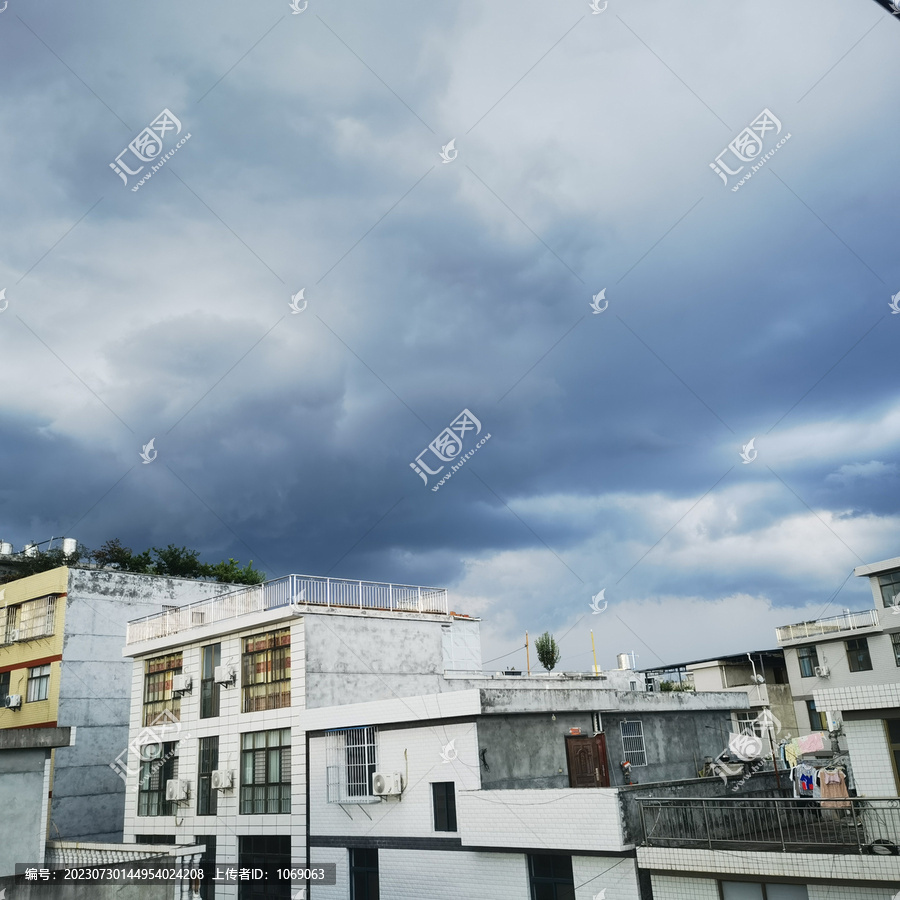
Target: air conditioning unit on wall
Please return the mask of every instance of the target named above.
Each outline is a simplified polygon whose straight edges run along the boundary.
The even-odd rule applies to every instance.
[[[214,770],[211,774],[211,787],[215,790],[226,790],[233,788],[234,773],[230,770]]]
[[[402,793],[402,778],[400,773],[383,773],[375,772],[372,777],[372,788],[374,796],[385,796],[398,795]]]
[[[16,710],[20,710],[22,705],[22,697],[18,694],[11,694],[6,697],[6,703],[5,705],[7,709]]]
[[[830,674],[830,669],[826,666],[816,666],[814,669],[815,677],[828,677]]]
[[[183,694],[186,693],[190,693],[192,688],[192,679],[190,675],[184,674],[177,674],[173,676],[173,693]]]
[[[169,779],[166,783],[166,801],[174,801],[179,802],[189,800],[189,781],[178,779]]]
[[[236,672],[233,668],[219,665],[214,668],[214,681],[218,684],[225,686],[233,686],[236,681]]]

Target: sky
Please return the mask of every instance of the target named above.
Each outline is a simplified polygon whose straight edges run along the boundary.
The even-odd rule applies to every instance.
[[[873,0],[739,4],[567,0],[440,4],[322,0],[132,4],[9,0],[0,15],[0,209],[0,538],[16,545],[67,535],[94,549],[114,536],[136,550],[173,543],[199,549],[204,560],[250,559],[270,577],[298,573],[448,587],[451,609],[480,617],[487,669],[525,665],[524,637],[552,631],[562,648],[561,670],[588,671],[593,630],[600,667],[631,651],[639,668],[776,646],[775,626],[872,606],[870,590],[853,566],[898,556],[900,409],[893,295],[899,294],[896,82],[900,76],[900,20]]]

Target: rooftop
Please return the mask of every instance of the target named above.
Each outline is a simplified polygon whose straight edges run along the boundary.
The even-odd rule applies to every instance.
[[[392,613],[419,613],[449,615],[447,589],[304,575],[288,575],[262,584],[240,589],[213,598],[174,608],[130,622],[127,627],[125,646],[187,632],[214,623],[281,608],[301,613],[319,609],[371,610]]]
[[[825,636],[870,629],[876,629],[880,628],[877,610],[873,609],[852,612],[848,609],[840,615],[784,626],[776,627],[776,636],[779,643],[783,645],[787,643]]]
[[[900,569],[900,557],[898,557],[874,563],[864,565],[854,568],[854,575],[859,576],[869,576],[893,570]]]

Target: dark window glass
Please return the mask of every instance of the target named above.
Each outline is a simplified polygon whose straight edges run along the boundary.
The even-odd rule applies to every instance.
[[[814,731],[820,731],[827,730],[827,719],[824,713],[821,713],[816,710],[816,706],[814,700],[806,701],[809,716],[810,728]]]
[[[0,673],[0,708],[5,708],[7,698],[9,694],[10,678],[11,673],[9,671]]]
[[[256,835],[239,837],[239,868],[289,868],[291,864],[291,836],[269,836]],[[276,883],[263,881],[239,881],[239,900],[291,900],[290,882]]]
[[[378,865],[378,855],[376,849],[350,849],[350,858],[351,900],[378,900],[379,896]]]
[[[138,816],[161,816],[174,815],[177,807],[176,801],[166,801],[166,782],[177,777],[177,742],[147,745],[152,748],[158,757],[151,760],[146,759],[141,762],[138,803]]]
[[[847,654],[850,671],[855,672],[870,670],[873,668],[866,638],[857,638],[846,641]]]
[[[797,651],[801,677],[814,677],[815,674],[814,669],[819,666],[819,662],[815,645],[799,647]]]
[[[176,845],[177,843],[175,835],[135,835],[135,843],[142,844]]]
[[[881,592],[884,607],[887,608],[900,605],[900,577],[900,571],[879,576],[878,581]]]
[[[199,756],[197,806],[197,815],[215,815],[217,811],[217,799],[218,791],[213,789],[211,785],[211,773],[218,768],[218,754],[219,736],[214,736],[199,739]]]
[[[291,769],[290,728],[242,734],[240,814],[291,813]]]
[[[432,783],[433,796],[434,826],[435,831],[455,832],[457,829],[455,795],[455,782],[450,782]]]
[[[214,679],[215,668],[221,664],[221,644],[212,644],[202,648],[201,672],[200,717],[207,718],[219,716],[219,707],[221,686],[217,684]]]
[[[532,900],[575,900],[575,892],[571,856],[555,855],[529,855],[530,876]]]
[[[205,845],[205,850],[201,857],[200,864],[203,866],[207,866],[213,869],[216,864],[216,836],[196,835],[194,839],[196,844]],[[199,890],[200,900],[215,900],[215,883],[210,879],[204,879],[200,881]]]
[[[895,657],[895,664],[900,668],[900,632],[894,632],[891,636],[893,650]]]
[[[886,720],[890,742],[892,744],[896,744],[900,745],[900,719],[891,719]]]

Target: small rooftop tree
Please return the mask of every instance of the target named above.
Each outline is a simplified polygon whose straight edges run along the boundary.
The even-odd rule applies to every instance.
[[[535,639],[535,649],[540,663],[548,672],[552,671],[558,662],[561,654],[557,643],[553,637],[549,632],[545,632],[539,637]]]

